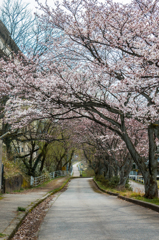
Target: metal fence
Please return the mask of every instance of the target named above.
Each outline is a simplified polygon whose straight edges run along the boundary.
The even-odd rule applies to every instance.
[[[73,169],[71,172],[67,171],[62,171],[58,170],[60,171],[55,171],[48,174],[42,174],[41,176],[35,177],[31,176],[30,181],[30,185],[33,186],[37,186],[45,182],[45,181],[53,179],[60,176],[72,176],[73,174]]]
[[[139,182],[144,184],[144,179],[142,175],[133,175],[129,174],[129,179],[135,180]],[[159,180],[159,175],[157,175],[156,178],[156,180]]]
[[[129,175],[129,179],[135,180],[139,182],[144,183],[144,180],[142,175]]]

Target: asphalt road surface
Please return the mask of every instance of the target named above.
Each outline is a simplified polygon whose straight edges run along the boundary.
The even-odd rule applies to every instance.
[[[145,193],[144,185],[140,183],[137,183],[131,180],[129,180],[129,182],[134,192]]]
[[[80,173],[77,166],[79,165],[79,161],[77,164],[76,162],[73,166],[73,176],[75,177],[79,177],[80,175]]]
[[[159,214],[149,209],[135,205],[112,196],[99,192],[94,186],[90,179],[82,178],[72,179],[67,190],[60,195],[48,212],[41,227],[38,239],[41,240],[96,240],[96,239],[101,240],[159,240]]]

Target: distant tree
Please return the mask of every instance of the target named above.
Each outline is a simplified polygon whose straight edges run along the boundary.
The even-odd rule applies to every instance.
[[[32,11],[29,3],[24,3],[23,0],[4,0],[4,1],[0,10],[0,18],[1,20],[7,28],[10,33],[10,36],[14,41],[22,52],[26,54],[26,55],[30,54],[34,56],[38,55],[38,56],[43,54],[48,48],[46,44],[49,40],[49,38],[52,34],[53,31],[52,28],[49,28],[48,23],[41,23],[36,15]]]
[[[34,25],[35,19],[34,14],[32,14],[29,8],[29,3],[23,3],[22,0],[4,0],[4,1],[1,8],[0,17],[2,21],[5,25],[10,33],[11,37],[19,47],[22,50],[30,45],[30,44],[32,40],[33,31],[32,30]]]
[[[118,188],[124,188],[129,174],[131,170],[132,166],[132,159],[126,147],[125,143],[121,140],[119,136],[108,129],[95,123],[88,120],[84,120],[82,126],[79,123],[78,131],[77,133],[79,137],[85,157],[90,166],[94,169],[96,175],[104,175],[106,179],[110,179],[114,176],[119,176],[120,178],[119,184]]]
[[[72,142],[72,140],[71,136],[67,131],[63,131],[63,129],[58,129],[58,135],[57,139],[59,139],[59,141],[55,141],[49,144],[47,153],[46,154],[46,159],[45,163],[48,169],[50,169],[49,168],[57,171],[58,170],[62,170],[62,167],[66,167],[67,165],[67,169],[70,170],[71,166],[71,162],[75,151],[75,143]]]

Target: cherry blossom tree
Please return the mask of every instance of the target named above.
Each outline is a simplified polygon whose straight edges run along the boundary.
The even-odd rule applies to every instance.
[[[75,1],[69,1],[65,0],[61,3],[57,2],[53,8],[38,3],[43,13],[40,18],[44,23],[47,20],[50,26],[61,34],[49,40],[50,52],[35,62],[29,59],[25,64],[11,62],[6,64],[3,62],[3,71],[1,79],[1,86],[5,81],[5,86],[2,95],[7,94],[7,89],[11,90],[9,103],[6,107],[6,114],[7,120],[13,122],[15,127],[28,124],[31,120],[47,118],[52,119],[87,118],[107,128],[119,136],[124,141],[129,152],[132,158],[139,168],[144,178],[145,184],[145,196],[149,198],[157,197],[158,193],[156,178],[157,173],[156,142],[156,132],[158,132],[159,90],[158,72],[159,64],[158,48],[159,44],[158,31],[159,6],[157,1],[144,0],[134,1],[130,4],[124,5],[110,1],[101,2],[89,0]],[[140,144],[137,147],[134,140],[136,132],[140,132],[142,137]],[[130,134],[131,128],[135,129],[135,133]],[[145,165],[146,158],[149,162],[149,166]],[[141,129],[144,130],[141,134]]]
[[[81,132],[81,126],[78,127],[78,135],[86,158],[90,165],[95,171],[96,175],[103,173],[106,178],[109,178],[120,175],[119,188],[125,187],[126,181],[131,170],[133,161],[127,149],[125,144],[117,134],[112,133],[112,131],[93,122],[85,120],[82,125],[84,128]]]

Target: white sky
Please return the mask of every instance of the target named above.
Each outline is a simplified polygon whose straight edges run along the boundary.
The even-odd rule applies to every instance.
[[[132,1],[130,0],[114,0],[114,2],[128,3]],[[32,6],[36,6],[38,4],[34,2],[36,1],[34,0],[26,0],[26,2],[30,2]],[[54,1],[55,0],[47,0],[49,6],[50,5],[51,6]],[[40,2],[44,4],[45,2],[45,0],[39,0]],[[4,1],[2,0],[0,0],[0,1]]]
[[[30,8],[34,11],[36,11],[35,6],[37,6],[37,2],[36,4],[35,0],[22,0],[26,3],[30,3]],[[132,1],[130,0],[114,0],[114,1],[124,3],[128,3]],[[47,0],[49,6],[50,5],[51,6],[54,1],[55,0]],[[0,6],[3,4],[4,0],[0,0]],[[38,0],[42,3],[45,4],[45,0]]]

